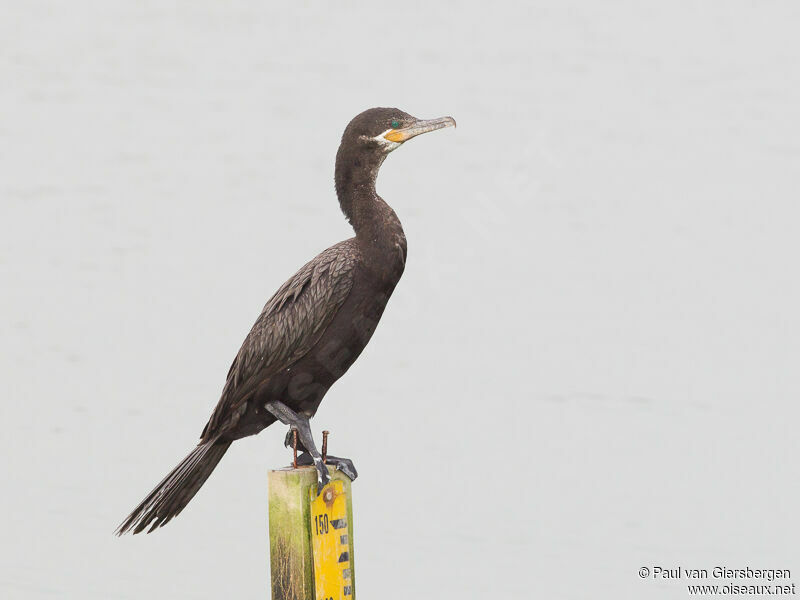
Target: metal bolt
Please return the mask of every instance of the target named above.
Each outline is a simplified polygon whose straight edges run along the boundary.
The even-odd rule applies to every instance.
[[[326,464],[327,458],[327,444],[328,436],[330,432],[327,430],[323,430],[322,455],[322,459],[324,464]]]

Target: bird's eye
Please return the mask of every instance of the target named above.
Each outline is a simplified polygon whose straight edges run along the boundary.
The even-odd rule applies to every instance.
[[[396,129],[400,127],[400,122],[397,120],[393,120],[391,123],[391,127],[394,129]]]

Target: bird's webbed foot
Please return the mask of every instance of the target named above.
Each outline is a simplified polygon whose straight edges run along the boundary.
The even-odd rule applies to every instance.
[[[321,462],[315,462],[315,466],[317,471],[317,495],[321,494],[323,488],[330,483],[330,476],[326,465],[320,461]]]
[[[319,495],[324,487],[330,483],[330,476],[326,464],[323,463],[321,459],[316,459],[309,453],[304,451],[302,454],[298,455],[297,462],[297,466],[315,466],[317,473],[317,493]]]
[[[353,481],[357,478],[358,473],[351,459],[336,457],[329,454],[326,458],[326,463],[335,467],[335,469],[341,472]],[[314,464],[313,459],[307,452],[304,452],[298,456],[297,463],[300,466],[309,466]]]
[[[344,474],[353,482],[358,477],[358,473],[351,459],[332,456],[327,456],[327,463],[334,465],[336,469]]]
[[[324,487],[330,482],[330,478],[326,465],[323,463],[322,458],[314,442],[309,422],[309,418],[305,415],[296,413],[290,408],[282,402],[273,400],[266,403],[264,408],[283,423],[296,429],[298,436],[298,445],[302,444],[303,448],[307,450],[316,469],[317,473],[317,489],[319,494]]]
[[[290,427],[285,437],[284,444],[285,448],[292,448],[294,444],[294,436],[295,428]],[[307,450],[298,436],[297,443],[297,448],[298,452],[307,453]],[[306,467],[307,466],[314,463],[307,463]]]

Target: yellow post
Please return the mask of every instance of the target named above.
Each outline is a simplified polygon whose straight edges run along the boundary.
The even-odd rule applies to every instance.
[[[331,483],[323,489],[321,494],[316,494],[316,472],[313,466],[294,469],[288,467],[269,472],[269,521],[272,600],[355,600],[351,482],[346,476],[330,467]]]

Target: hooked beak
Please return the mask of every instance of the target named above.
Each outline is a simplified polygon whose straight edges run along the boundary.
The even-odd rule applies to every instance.
[[[413,123],[411,126],[399,129],[392,129],[383,136],[386,140],[397,143],[402,143],[418,135],[432,131],[452,126],[455,127],[456,123],[454,119],[448,116],[429,120],[419,120]]]

